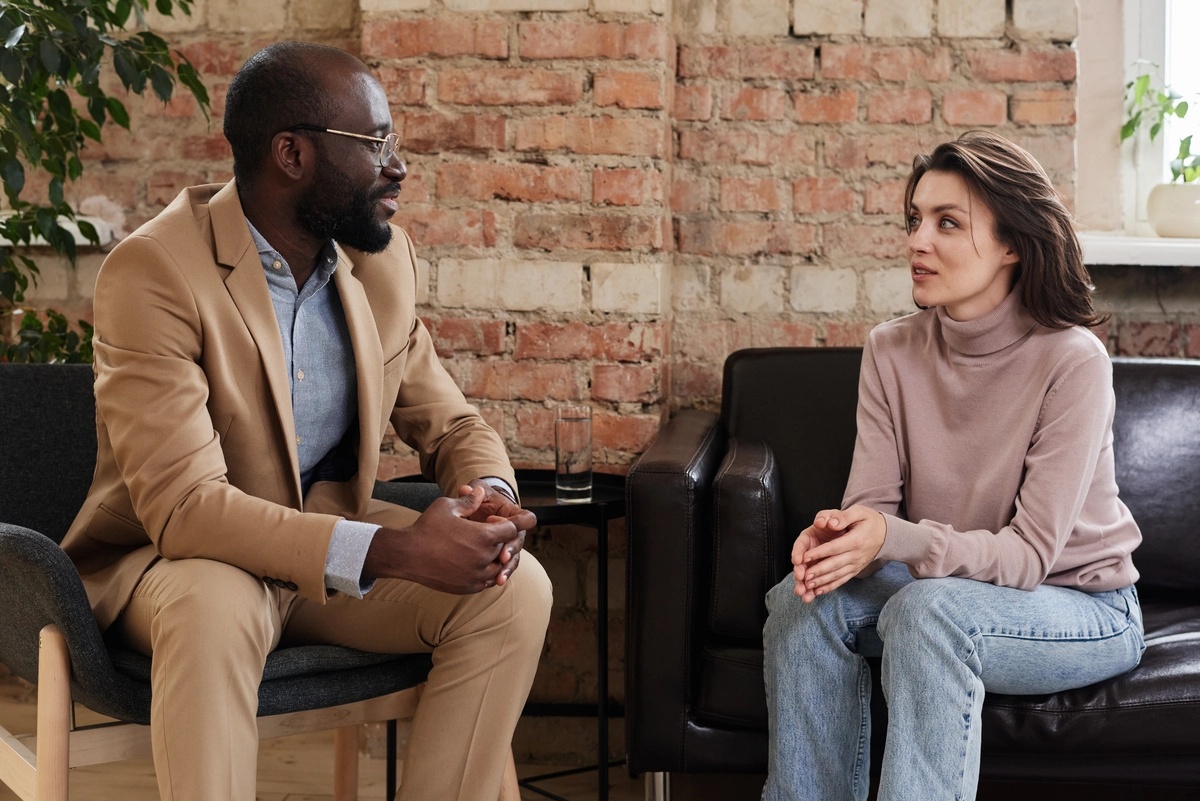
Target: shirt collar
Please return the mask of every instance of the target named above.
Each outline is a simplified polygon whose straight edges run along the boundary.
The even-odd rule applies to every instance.
[[[290,267],[283,255],[273,248],[270,244],[247,218],[247,224],[264,268],[270,270],[275,261],[279,261],[285,267]],[[338,254],[333,240],[327,240],[322,247],[318,257],[318,265],[315,271],[321,285],[329,280],[336,270],[338,261]]]

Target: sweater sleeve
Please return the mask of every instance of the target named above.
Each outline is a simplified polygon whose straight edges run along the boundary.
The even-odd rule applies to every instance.
[[[1051,385],[1043,400],[1039,418],[1024,460],[1024,476],[1015,501],[1011,522],[997,531],[976,530],[958,531],[941,522],[926,520],[911,522],[882,507],[887,524],[887,534],[879,558],[905,562],[915,577],[964,577],[1022,589],[1033,589],[1045,580],[1074,529],[1092,483],[1100,452],[1110,438],[1115,401],[1112,393],[1111,363],[1103,353],[1096,353],[1068,370]]]

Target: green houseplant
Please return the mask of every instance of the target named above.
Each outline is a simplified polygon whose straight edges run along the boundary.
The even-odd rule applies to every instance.
[[[1192,153],[1192,135],[1179,137],[1176,154],[1169,163],[1172,180],[1153,187],[1147,201],[1147,215],[1151,225],[1161,237],[1200,237],[1200,182],[1200,152]],[[1124,142],[1145,130],[1151,143],[1157,138],[1170,118],[1184,119],[1190,110],[1190,104],[1182,95],[1166,85],[1156,86],[1152,73],[1141,73],[1125,86],[1125,116],[1120,133],[1120,141]]]
[[[42,315],[24,307],[26,289],[38,279],[38,266],[27,250],[32,244],[47,245],[74,264],[76,241],[65,222],[73,222],[85,239],[98,243],[96,228],[78,216],[64,197],[64,186],[80,177],[85,165],[80,156],[88,140],[100,141],[106,123],[129,128],[130,117],[122,100],[105,90],[101,78],[105,70],[114,70],[125,90],[139,96],[149,90],[164,103],[171,98],[177,81],[190,90],[207,118],[210,104],[200,77],[188,59],[146,28],[145,16],[150,0],[0,0],[0,175],[8,207],[0,216],[0,361],[91,361],[90,326],[81,321],[75,331],[61,313],[45,309]],[[22,196],[30,171],[40,171],[49,177],[47,197],[33,202]],[[190,15],[193,0],[154,0],[155,10],[168,16],[177,9]]]

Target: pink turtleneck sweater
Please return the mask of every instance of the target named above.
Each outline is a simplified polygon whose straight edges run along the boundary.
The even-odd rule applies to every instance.
[[[1098,339],[1082,327],[1054,330],[1038,325],[1022,305],[1015,290],[996,309],[979,319],[956,323],[939,307],[885,323],[873,329],[863,355],[855,455],[843,505],[861,503],[884,513],[888,534],[877,559],[905,562],[915,577],[958,576],[1030,590],[1043,583],[1099,591],[1129,586],[1139,577],[1129,556],[1141,540],[1140,530],[1118,495],[1114,472],[1112,424],[1115,403],[1110,359]]]

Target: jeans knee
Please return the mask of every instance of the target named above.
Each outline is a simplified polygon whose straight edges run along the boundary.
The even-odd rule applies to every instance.
[[[886,652],[894,658],[909,652],[926,656],[937,650],[936,643],[942,643],[950,647],[950,651],[962,658],[973,648],[970,622],[963,620],[963,610],[955,598],[954,586],[965,579],[919,579],[903,587],[884,604],[879,617],[878,631],[885,644]]]

